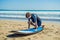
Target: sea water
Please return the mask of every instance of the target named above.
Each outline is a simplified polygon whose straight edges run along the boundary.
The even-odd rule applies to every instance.
[[[40,20],[49,21],[47,20],[52,21],[60,21],[60,11],[42,11],[44,10],[40,11],[42,10],[38,11],[27,11],[29,10],[25,11],[21,10],[23,11],[0,11],[0,20],[4,20],[2,19],[6,20],[8,19],[9,20],[23,20],[23,21],[28,19],[25,17],[26,12],[28,12],[36,14],[42,19]]]

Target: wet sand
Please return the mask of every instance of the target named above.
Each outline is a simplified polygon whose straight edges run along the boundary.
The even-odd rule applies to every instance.
[[[12,34],[14,34],[9,31],[16,30],[21,30],[29,28],[27,26],[27,22],[18,21],[14,21],[4,20],[0,20],[0,40],[60,40],[60,23],[54,22],[43,22],[42,25],[45,25],[44,30],[38,33],[30,35],[24,36],[20,35],[12,37],[7,37],[7,35]],[[33,27],[32,25],[31,27]]]

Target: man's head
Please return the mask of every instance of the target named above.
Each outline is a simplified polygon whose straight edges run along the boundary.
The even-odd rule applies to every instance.
[[[27,12],[26,14],[26,18],[31,18],[31,13]]]

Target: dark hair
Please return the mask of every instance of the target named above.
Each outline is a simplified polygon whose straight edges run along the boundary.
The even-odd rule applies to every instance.
[[[28,12],[26,14],[26,18],[27,18],[32,15]]]

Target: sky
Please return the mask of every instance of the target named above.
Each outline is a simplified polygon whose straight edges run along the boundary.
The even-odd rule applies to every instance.
[[[4,9],[13,10],[60,10],[60,0],[0,0],[0,9]]]

